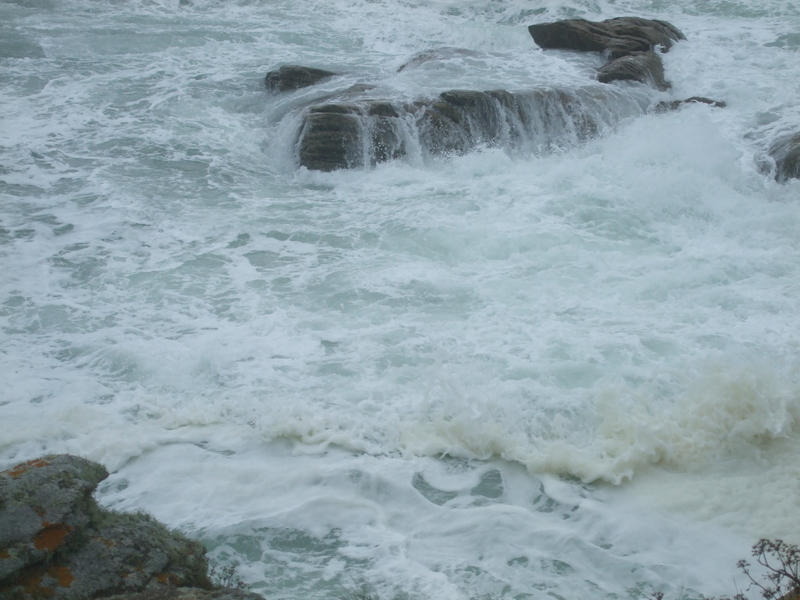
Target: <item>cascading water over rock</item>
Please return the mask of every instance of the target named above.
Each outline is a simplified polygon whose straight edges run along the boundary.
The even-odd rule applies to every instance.
[[[605,90],[588,88],[571,91],[557,90],[536,90],[516,94],[505,90],[482,91],[455,90],[442,93],[437,99],[404,104],[368,100],[345,104],[326,104],[309,108],[303,118],[298,137],[297,152],[299,164],[309,169],[326,171],[370,165],[402,157],[414,151],[431,156],[466,153],[478,147],[499,147],[512,151],[538,153],[574,145],[597,135],[623,118],[643,113],[647,105],[645,98],[622,94],[613,89]]]

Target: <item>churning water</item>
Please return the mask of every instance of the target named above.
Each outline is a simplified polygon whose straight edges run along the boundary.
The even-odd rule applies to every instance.
[[[481,598],[636,599],[660,590],[672,599],[736,592],[736,562],[760,536],[800,541],[797,511],[800,500],[800,182],[775,183],[764,152],[779,135],[800,130],[800,7],[792,0],[124,0],[4,0],[0,16],[0,467],[47,452],[71,452],[102,462],[114,472],[98,493],[103,504],[126,510],[141,508],[205,542],[220,563],[240,561],[240,577],[265,596],[289,600],[338,597],[365,586],[383,598],[460,600]],[[485,145],[452,157],[414,152],[378,166],[323,173],[298,167],[295,147],[304,105],[367,84],[375,98],[408,103],[450,90],[570,90],[618,101],[597,104],[599,129],[591,139],[553,136],[547,144]],[[592,81],[602,57],[537,49],[525,26],[575,16],[596,20],[628,15],[669,20],[688,36],[663,57],[671,91]],[[265,72],[287,62],[325,68],[343,75],[297,92],[270,94],[262,86]],[[727,101],[727,109],[694,104],[662,115],[649,110],[659,102],[699,95]]]

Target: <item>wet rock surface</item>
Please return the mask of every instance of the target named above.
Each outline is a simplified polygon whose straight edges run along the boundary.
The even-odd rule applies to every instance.
[[[607,52],[612,59],[621,57],[634,52],[645,52],[661,47],[666,53],[674,42],[686,39],[683,33],[668,22],[657,20],[651,20],[634,17],[621,17],[600,22],[594,22],[581,19],[571,19],[548,23],[531,25],[528,29],[535,42],[541,47],[547,49],[568,49],[582,51]]]
[[[210,590],[211,584],[206,575],[208,567],[204,546],[172,531],[145,514],[122,514],[100,508],[91,495],[98,483],[109,475],[102,465],[71,455],[48,456],[21,464],[0,474],[0,598],[12,600],[36,600],[45,598],[71,600],[80,600],[105,596],[114,593],[174,586],[192,586]]]
[[[338,74],[326,70],[296,65],[285,65],[276,70],[268,72],[265,77],[265,84],[268,89],[275,92],[281,92],[292,91],[311,86],[319,82],[334,76]]]
[[[635,81],[648,84],[662,91],[669,89],[670,85],[665,79],[662,61],[655,50],[667,52],[675,42],[686,39],[683,33],[668,22],[631,17],[620,17],[600,22],[593,22],[581,19],[572,19],[529,26],[529,31],[537,45],[545,49],[564,49],[588,52],[600,52],[609,55],[609,60],[598,72],[598,80],[604,83],[621,80]]]
[[[342,104],[334,103],[311,107],[304,116],[297,143],[299,164],[309,169],[327,171],[372,165],[405,156],[410,144],[417,146],[426,154],[436,156],[468,153],[477,147],[546,148],[584,141],[598,134],[601,126],[593,115],[598,105],[608,101],[605,96],[585,98],[579,93],[548,89],[525,92],[453,90],[442,93],[437,98],[397,104],[369,100]],[[643,112],[643,108],[632,102],[623,109],[629,113]]]
[[[774,159],[776,168],[775,177],[777,181],[783,183],[790,179],[800,179],[800,133],[787,136],[780,139],[770,147],[769,152],[770,156]]]
[[[608,83],[619,80],[628,80],[648,84],[663,92],[672,86],[665,79],[663,64],[659,55],[652,51],[634,52],[625,56],[612,60],[598,70],[598,80],[603,83]]]

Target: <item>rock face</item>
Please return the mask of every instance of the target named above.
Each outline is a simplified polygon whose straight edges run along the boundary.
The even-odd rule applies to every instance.
[[[682,32],[669,23],[658,20],[651,20],[633,17],[621,17],[600,22],[593,22],[581,19],[570,19],[547,24],[537,24],[529,26],[529,32],[538,46],[547,49],[569,49],[583,51],[608,52],[613,59],[635,52],[644,52],[653,50],[660,45],[665,52],[672,46],[673,42],[686,39]]]
[[[775,176],[777,181],[782,183],[794,178],[800,179],[800,133],[779,139],[770,149],[769,153],[775,161],[776,167],[776,172]]]
[[[292,91],[313,85],[325,79],[335,76],[336,73],[320,69],[295,65],[285,65],[275,71],[271,71],[266,74],[265,81],[266,87],[272,91],[279,92]]]
[[[642,52],[635,52],[610,61],[598,70],[598,81],[605,83],[617,80],[631,80],[649,84],[662,91],[669,89],[671,85],[665,80],[663,64],[659,56],[654,51],[646,51]]]
[[[91,496],[98,483],[109,475],[103,466],[82,458],[69,455],[57,455],[26,462],[0,474],[0,598],[12,600],[35,600],[44,599],[82,600],[123,592],[178,585],[208,589],[212,587],[206,575],[208,567],[203,546],[171,531],[145,514],[120,514],[100,508]]]
[[[437,98],[402,104],[372,101],[327,104],[309,108],[304,116],[297,143],[298,162],[307,169],[328,171],[372,165],[405,156],[412,146],[429,155],[463,154],[481,146],[490,147],[550,149],[580,142],[595,136],[603,127],[614,123],[619,117],[644,113],[644,108],[629,97],[614,94],[611,90],[605,95],[585,90],[568,91],[548,89],[517,93],[500,90],[484,91],[454,90],[442,93]]]

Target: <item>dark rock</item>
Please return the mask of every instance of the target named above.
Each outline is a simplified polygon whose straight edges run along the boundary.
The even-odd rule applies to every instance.
[[[336,75],[336,73],[320,69],[313,68],[295,65],[286,65],[281,67],[276,71],[271,71],[266,74],[265,83],[268,89],[278,92],[292,91],[313,85],[323,80]]]
[[[206,575],[208,567],[203,546],[171,531],[145,514],[120,514],[100,508],[91,496],[92,491],[108,474],[104,467],[82,458],[67,455],[49,456],[22,464],[0,474],[0,598],[19,600],[59,599],[80,600],[122,592],[162,586],[191,586],[209,589],[211,584]]]
[[[598,72],[598,81],[605,83],[620,80],[631,80],[651,85],[662,91],[669,89],[671,85],[665,80],[663,64],[659,55],[651,51],[644,52],[634,52],[622,57],[612,60],[601,67]]]
[[[117,595],[108,598],[107,600],[264,600],[261,596],[252,592],[236,589],[228,589],[206,590],[194,588],[165,588],[165,589],[134,593]]]
[[[613,122],[617,113],[640,114],[642,107],[631,100],[619,104],[619,93],[601,93],[595,88],[591,91],[536,90],[516,94],[503,90],[482,91],[454,90],[442,93],[437,98],[402,104],[364,100],[346,104],[327,104],[310,108],[304,116],[297,143],[299,164],[313,170],[331,171],[336,169],[362,167],[402,157],[406,154],[408,141],[413,140],[424,154],[439,156],[451,154],[463,154],[481,146],[542,150],[571,145],[597,135],[601,127],[600,118]]]
[[[788,136],[782,138],[772,145],[769,151],[770,156],[775,160],[776,170],[775,177],[777,181],[783,183],[790,179],[800,179],[800,133]]]
[[[396,108],[389,103],[375,102],[365,106],[330,104],[311,108],[305,117],[300,133],[298,145],[298,158],[301,165],[311,170],[332,171],[337,169],[362,167],[366,164],[374,164],[402,157],[406,152],[400,133],[399,115]]]
[[[298,151],[300,164],[312,170],[329,171],[360,166],[364,163],[360,148],[362,134],[359,111],[355,106],[341,105],[325,105],[312,108],[306,116],[301,130]]]
[[[659,45],[665,52],[672,46],[673,42],[685,39],[683,33],[666,21],[644,19],[633,17],[622,17],[599,22],[593,22],[581,19],[572,19],[543,24],[529,25],[529,31],[537,45],[546,49],[569,49],[583,51],[608,52],[612,58],[617,58],[633,52],[644,52],[653,50]]]
[[[714,107],[721,108],[727,107],[725,101],[717,101],[704,97],[699,97],[695,96],[684,100],[667,101],[661,102],[655,108],[656,112],[666,112],[672,110],[676,110],[685,104],[700,103],[707,104]]]

